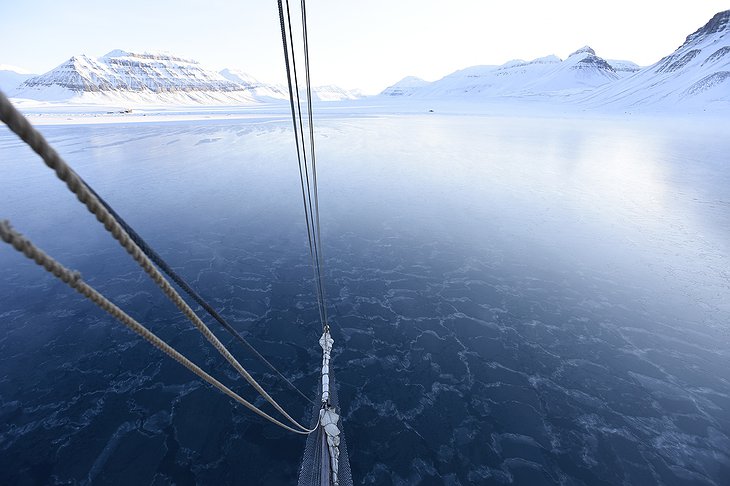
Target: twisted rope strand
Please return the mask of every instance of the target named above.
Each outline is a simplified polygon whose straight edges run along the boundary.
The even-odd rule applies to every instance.
[[[95,289],[83,281],[79,272],[68,269],[38,248],[31,242],[13,229],[7,220],[0,222],[0,238],[28,258],[34,261],[76,291],[84,296],[154,346],[185,367],[199,377],[220,391],[258,415],[284,429],[299,434],[306,435],[316,429],[297,430],[281,422],[260,409],[234,392],[203,370],[148,329],[127,314]]]
[[[111,214],[89,190],[82,180],[67,164],[45,139],[13,105],[1,91],[0,94],[0,119],[15,133],[32,148],[68,187],[106,229],[134,259],[160,288],[163,292],[193,324],[201,333],[256,391],[295,426],[303,431],[310,431],[294,419],[281,407],[241,365],[195,313],[152,263]]]

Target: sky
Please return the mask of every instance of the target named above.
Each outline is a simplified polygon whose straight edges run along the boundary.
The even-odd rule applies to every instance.
[[[584,45],[590,45],[604,59],[627,59],[642,65],[650,65],[680,46],[685,37],[706,23],[717,12],[730,9],[729,0],[627,0],[595,1],[553,0],[549,1],[429,0],[308,0],[307,11],[312,81],[314,85],[334,84],[373,95],[409,74],[431,81],[472,65],[500,64],[513,59],[529,60],[552,54],[563,58]],[[116,48],[131,51],[164,51],[195,60],[218,71],[224,68],[240,69],[264,82],[283,82],[285,78],[277,4],[275,0],[128,0],[111,2],[103,0],[0,0],[0,64],[16,66],[36,74],[46,72],[76,54],[98,57]]]

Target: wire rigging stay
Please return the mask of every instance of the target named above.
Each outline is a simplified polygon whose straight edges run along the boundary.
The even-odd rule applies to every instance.
[[[306,10],[306,2],[302,0],[301,3],[303,47],[304,51],[306,83],[307,95],[307,106],[312,168],[312,173],[314,200],[314,213],[315,217],[318,255],[318,271],[320,291],[323,304],[324,322],[324,327],[328,326],[328,319],[326,303],[326,293],[322,275],[324,274],[324,261],[322,253],[319,209],[318,186],[317,181],[316,158],[312,103],[311,79],[310,74],[309,49]]]
[[[277,0],[278,7],[293,129],[300,177],[300,182],[309,246],[322,331],[319,343],[322,348],[322,367],[319,388],[321,395],[321,406],[313,410],[313,423],[316,427],[316,433],[309,435],[300,469],[298,482],[299,486],[322,485],[351,485],[352,481],[344,438],[339,427],[341,415],[337,413],[337,403],[334,380],[331,370],[331,353],[334,342],[331,336],[328,319],[324,279],[314,134],[306,7],[304,0],[300,1],[303,51],[304,57],[309,156],[307,158],[307,144],[300,95],[294,38],[289,0]]]
[[[286,0],[286,24],[282,1],[278,0],[278,5],[283,48],[292,120],[299,170],[301,190],[308,237],[310,256],[312,261],[318,305],[322,327],[326,327],[328,321],[322,266],[322,257],[318,203],[317,181],[314,148],[314,137],[312,111],[311,86],[309,72],[308,42],[306,38],[306,9],[303,1],[301,2],[302,16],[302,30],[305,62],[309,144],[310,148],[311,168],[308,161],[302,113],[295,48],[290,9],[289,0]]]

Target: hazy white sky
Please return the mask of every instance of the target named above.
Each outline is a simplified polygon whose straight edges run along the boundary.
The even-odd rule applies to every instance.
[[[706,23],[716,12],[730,8],[729,0],[613,0],[609,1],[567,0],[536,1],[502,0],[309,0],[307,4],[312,76],[314,85],[333,84],[374,93],[410,74],[432,81],[463,67],[480,64],[501,64],[516,57],[527,60],[555,53],[562,58],[584,45],[590,45],[603,58],[632,60],[642,65],[652,64],[678,47],[687,35]],[[101,0],[0,0],[0,64],[14,65],[36,73],[46,72],[77,53],[97,57],[117,48],[134,51],[161,50],[196,60],[217,70],[227,67],[241,69],[264,81],[282,82],[284,75],[277,5],[275,0],[119,0],[112,2]]]

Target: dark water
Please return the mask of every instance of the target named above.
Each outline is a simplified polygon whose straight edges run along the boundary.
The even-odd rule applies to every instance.
[[[730,129],[694,122],[410,116],[326,119],[319,123],[320,189],[328,293],[338,354],[335,359],[354,479],[357,484],[674,484],[722,485],[730,479]],[[304,442],[256,418],[207,387],[8,247],[1,247],[0,266],[0,484],[294,484]],[[42,130],[83,177],[300,387],[314,394],[319,364],[318,326],[291,135],[286,120],[260,120],[46,127]],[[0,136],[0,215],[150,328],[242,394],[255,398],[93,219],[27,149],[4,131]],[[299,417],[308,421],[308,407],[232,343],[233,352]]]

